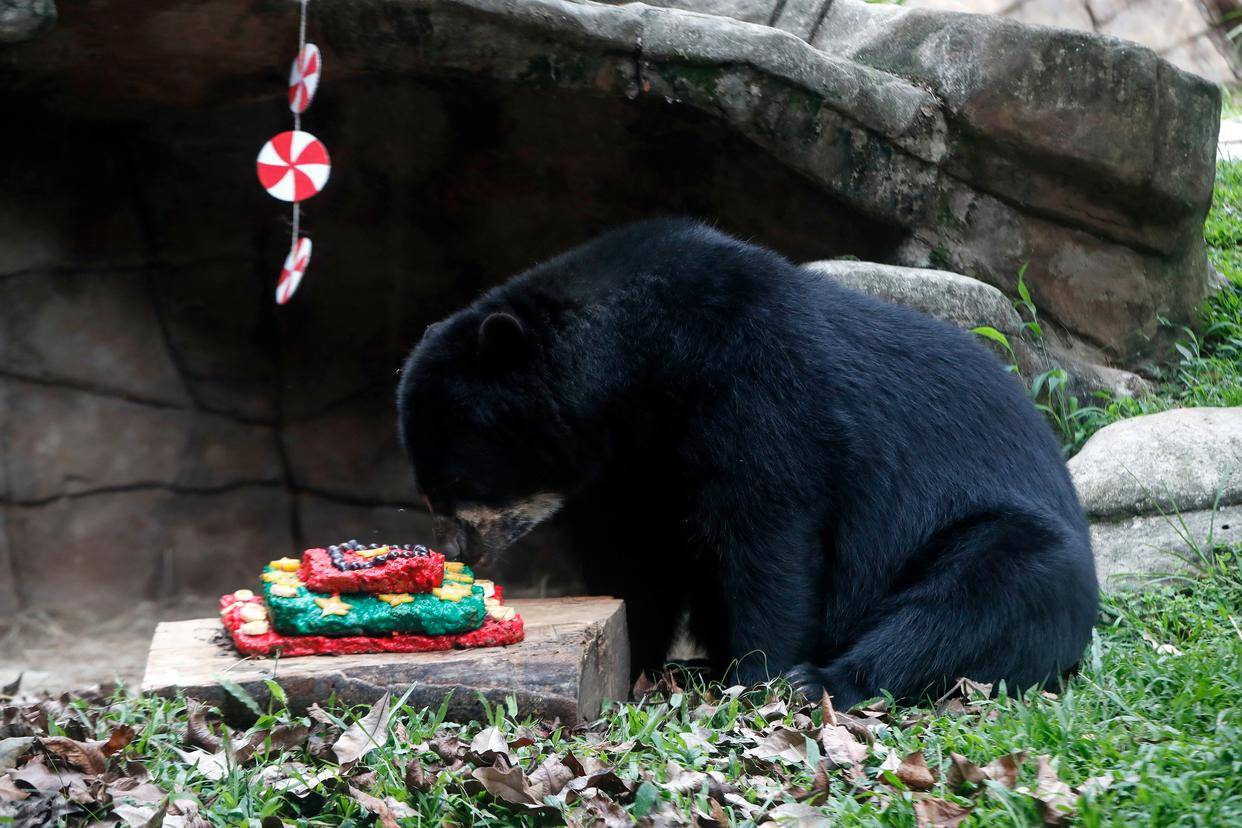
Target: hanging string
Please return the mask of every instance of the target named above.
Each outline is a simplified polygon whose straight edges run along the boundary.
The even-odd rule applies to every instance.
[[[309,0],[299,0],[300,4],[299,18],[298,47],[296,61],[300,61],[306,44],[307,10]],[[290,252],[295,250],[299,239],[300,229],[300,202],[294,201],[292,207],[292,226]],[[301,113],[295,109],[294,114],[294,131],[301,131]]]

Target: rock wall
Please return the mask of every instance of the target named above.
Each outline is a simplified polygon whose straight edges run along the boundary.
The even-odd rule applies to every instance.
[[[1232,0],[904,0],[904,6],[1004,16],[1022,22],[1105,34],[1137,42],[1148,47],[1173,64],[1217,83],[1234,84],[1242,77],[1242,68],[1236,47],[1224,33],[1238,21],[1225,21],[1225,14],[1237,11],[1237,3]]]

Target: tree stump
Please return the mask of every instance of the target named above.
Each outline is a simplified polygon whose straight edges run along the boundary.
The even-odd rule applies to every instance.
[[[517,599],[506,602],[520,613],[525,623],[525,641],[511,646],[416,654],[379,654],[268,659],[242,657],[233,649],[217,617],[160,623],[155,632],[142,685],[142,691],[171,696],[178,692],[219,706],[228,718],[241,721],[251,714],[219,684],[222,678],[242,686],[265,708],[271,697],[265,679],[276,680],[287,694],[291,710],[301,713],[313,703],[325,704],[331,697],[343,704],[371,703],[389,690],[398,697],[412,686],[409,705],[437,708],[451,691],[447,717],[459,722],[483,716],[480,692],[490,705],[501,703],[510,695],[516,699],[519,715],[577,724],[597,717],[604,700],[628,698],[630,659],[623,601],[603,597],[574,597],[551,599]]]

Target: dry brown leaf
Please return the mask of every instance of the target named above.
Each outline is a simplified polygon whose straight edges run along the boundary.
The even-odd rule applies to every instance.
[[[969,816],[971,809],[943,799],[928,797],[916,800],[914,804],[914,811],[918,828],[955,828]]]
[[[623,780],[617,776],[613,768],[599,766],[599,762],[591,762],[591,769],[583,775],[570,780],[561,791],[561,796],[567,802],[571,803],[588,789],[596,789],[618,798],[623,799],[628,798],[633,791],[633,785]]]
[[[122,724],[114,728],[109,737],[99,748],[104,757],[109,757],[121,751],[131,743],[135,736],[135,731],[131,726]]]
[[[200,750],[184,750],[174,747],[174,751],[181,757],[183,761],[196,769],[201,775],[213,781],[221,780],[228,772],[228,760],[224,753],[210,753]]]
[[[863,762],[867,754],[867,746],[857,740],[847,728],[841,725],[831,726],[822,727],[819,734],[819,740],[824,756],[829,762],[831,768],[842,768]]]
[[[986,766],[984,770],[988,777],[1011,790],[1015,788],[1020,767],[1025,762],[1027,755],[1025,751],[1017,752],[995,759]]]
[[[0,772],[4,772],[16,766],[18,762],[33,746],[36,737],[30,736],[0,738]]]
[[[338,726],[336,720],[316,703],[312,703],[307,710],[307,714],[309,718],[318,723],[333,727]]]
[[[686,770],[670,759],[666,765],[666,781],[662,783],[656,783],[661,787],[673,793],[690,793],[700,790],[707,780],[707,775],[702,772]]]
[[[729,817],[719,802],[713,800],[709,800],[709,811],[706,813],[700,810],[696,809],[695,814],[695,821],[697,828],[725,828],[730,825]]]
[[[406,766],[404,774],[404,781],[407,789],[413,792],[426,792],[430,790],[432,786],[432,781],[428,777],[425,769],[420,760],[414,757]]]
[[[895,772],[896,776],[911,790],[922,791],[929,791],[935,786],[935,773],[927,766],[923,753],[919,750],[911,753],[904,758]]]
[[[137,805],[122,803],[113,805],[113,814],[118,817],[130,828],[161,828],[165,823],[165,819],[168,806],[167,802],[162,802],[158,804],[143,804]]]
[[[937,700],[934,706],[938,714],[955,716],[980,712],[980,708],[972,702],[985,701],[990,698],[993,685],[974,681],[966,678],[959,678],[950,689]]]
[[[656,683],[652,681],[645,671],[640,673],[632,688],[631,698],[636,701],[640,701],[656,690]]]
[[[171,814],[166,816],[163,824],[163,828],[213,828],[215,827],[200,814],[196,812],[189,815],[183,816],[175,816]],[[283,823],[276,817],[277,821],[273,824],[281,828],[283,828]],[[264,822],[260,824],[265,828],[268,828],[268,824]]]
[[[366,716],[352,724],[337,740],[332,747],[339,764],[344,765],[355,763],[374,749],[385,744],[388,738],[387,726],[390,715],[390,706],[391,694],[386,692],[373,706]]]
[[[1079,794],[1085,796],[1094,797],[1110,788],[1114,781],[1113,775],[1102,775],[1089,778],[1082,783],[1078,790]]]
[[[684,732],[678,734],[680,739],[687,748],[697,750],[704,753],[713,754],[717,752],[716,747],[709,742],[704,733],[697,730]]]
[[[754,711],[758,716],[769,722],[781,719],[788,713],[788,706],[782,699],[776,699],[765,704]]]
[[[306,796],[314,789],[331,779],[337,778],[341,772],[337,767],[327,767],[316,771],[306,764],[298,762],[287,762],[279,765],[273,764],[263,767],[258,776],[271,788],[301,798]]]
[[[389,797],[382,799],[371,795],[349,784],[348,791],[350,796],[367,811],[376,816],[377,823],[385,828],[400,828],[397,819],[415,816],[416,812],[407,805]]]
[[[9,771],[9,776],[14,782],[23,783],[29,787],[44,793],[55,793],[76,783],[81,783],[85,776],[78,771],[48,768],[42,756],[36,756],[19,769]]]
[[[605,828],[628,828],[633,825],[634,821],[627,812],[604,792],[590,787],[582,792],[582,798],[589,813],[598,819]]]
[[[743,815],[745,819],[752,820],[763,810],[761,807],[750,802],[740,793],[727,793],[724,798],[726,803],[739,810]]]
[[[807,734],[784,726],[778,725],[755,745],[745,750],[744,755],[751,758],[771,761],[776,760],[792,764],[801,764],[807,762]],[[753,739],[759,738],[748,730],[743,733]]]
[[[306,725],[298,723],[288,723],[286,724],[278,724],[267,733],[266,744],[269,750],[282,751],[296,750],[303,747],[308,741],[310,734],[310,728]]]
[[[38,739],[38,745],[56,758],[58,762],[88,774],[102,774],[106,769],[106,760],[98,743],[84,742],[60,736],[51,736]]]
[[[1049,756],[1043,755],[1037,757],[1037,780],[1036,789],[1033,795],[1045,824],[1051,826],[1058,826],[1063,824],[1074,815],[1076,807],[1076,796],[1069,785],[1060,780]]]
[[[17,786],[12,779],[6,774],[0,777],[0,802],[20,801],[25,799],[29,796],[29,792]]]
[[[543,802],[544,797],[558,795],[575,776],[575,772],[559,758],[554,756],[549,756],[532,772],[529,778],[529,794],[537,801]]]
[[[487,727],[478,733],[471,742],[465,756],[466,760],[480,766],[489,766],[494,764],[497,757],[503,757],[511,767],[517,764],[516,758],[511,751],[508,743],[502,733],[495,727]]]
[[[495,798],[508,804],[518,806],[526,811],[549,816],[559,813],[557,809],[544,803],[535,797],[530,783],[520,767],[505,767],[503,760],[492,767],[476,768],[471,774],[474,780],[485,790]]]
[[[805,803],[785,803],[777,806],[768,812],[766,821],[761,824],[761,828],[828,828],[832,822],[817,808]]]
[[[210,709],[196,700],[188,698],[186,708],[188,721],[186,737],[187,743],[206,749],[209,753],[217,753],[223,748],[222,740],[212,731],[207,719]]]
[[[947,783],[955,789],[968,785],[980,785],[989,778],[986,772],[966,757],[957,753],[950,753],[951,764],[947,774]]]
[[[129,777],[124,777],[107,784],[106,791],[114,800],[127,801],[133,804],[149,804],[162,802],[168,796],[163,789],[144,779]]]
[[[881,771],[886,771],[895,772],[901,764],[901,757],[894,748],[886,745],[877,744],[872,747],[872,750],[875,755],[883,757],[878,769]]]
[[[821,716],[821,722],[823,726],[836,726],[841,723],[838,721],[836,713],[832,703],[830,694],[824,689],[820,702]]]
[[[429,747],[441,760],[447,763],[452,763],[459,759],[465,751],[466,745],[460,738],[453,734],[449,733],[440,735],[431,742]]]

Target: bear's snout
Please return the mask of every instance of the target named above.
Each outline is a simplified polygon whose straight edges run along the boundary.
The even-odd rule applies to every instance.
[[[551,493],[539,493],[530,497],[512,500],[498,506],[471,503],[459,505],[454,516],[438,515],[433,518],[433,530],[438,548],[447,558],[461,560],[470,565],[482,565],[503,552],[537,525],[555,514],[564,502],[562,496]]]

